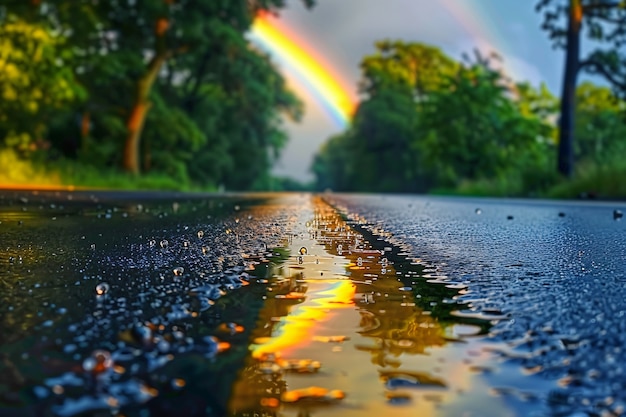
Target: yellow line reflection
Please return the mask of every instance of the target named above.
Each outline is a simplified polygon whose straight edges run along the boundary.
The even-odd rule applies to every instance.
[[[354,307],[355,286],[350,280],[336,280],[332,281],[320,281],[315,283],[326,283],[330,285],[320,292],[309,293],[311,300],[294,308],[290,315],[280,318],[281,322],[277,327],[276,334],[260,343],[252,346],[252,354],[256,359],[268,354],[281,354],[288,350],[310,342],[313,328],[320,322],[328,319],[333,310],[350,307]]]

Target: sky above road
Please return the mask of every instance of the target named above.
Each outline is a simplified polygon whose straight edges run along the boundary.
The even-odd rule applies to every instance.
[[[476,47],[483,52],[496,51],[502,57],[505,71],[515,80],[526,80],[537,86],[543,81],[553,93],[559,94],[563,54],[553,49],[546,33],[540,30],[541,17],[534,9],[535,1],[528,0],[318,0],[317,6],[308,11],[298,0],[290,0],[288,7],[280,13],[280,24],[306,43],[308,50],[323,58],[325,65],[339,79],[355,100],[358,98],[357,84],[360,77],[359,64],[363,56],[373,53],[376,40],[388,39],[425,43],[439,47],[451,57],[460,58],[463,53],[471,54]],[[291,87],[305,104],[305,115],[299,125],[289,122],[285,124],[290,140],[273,170],[276,175],[287,176],[304,181],[312,179],[310,168],[313,156],[323,142],[344,129],[322,106],[318,97],[299,80],[292,67],[282,62],[270,47],[258,45],[270,53]]]

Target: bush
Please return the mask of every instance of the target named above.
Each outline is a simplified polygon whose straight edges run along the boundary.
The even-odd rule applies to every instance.
[[[58,174],[52,174],[40,166],[34,163],[32,159],[27,159],[21,158],[15,150],[11,148],[0,149],[0,184],[5,187],[18,186],[26,186],[30,184],[38,184],[44,186],[58,186],[62,185],[62,180]]]
[[[604,163],[600,164],[589,162],[581,164],[571,180],[564,180],[550,189],[545,194],[546,197],[555,198],[578,198],[582,197],[591,198],[617,198],[621,199],[626,198],[626,160],[622,159],[620,155],[616,155]]]
[[[0,187],[9,188],[71,188],[143,190],[211,191],[215,191],[215,187],[194,185],[187,180],[181,180],[180,175],[176,178],[164,173],[151,173],[135,176],[115,169],[83,164],[67,158],[60,158],[53,161],[44,161],[36,155],[27,159],[21,158],[15,150],[8,148],[0,149]]]

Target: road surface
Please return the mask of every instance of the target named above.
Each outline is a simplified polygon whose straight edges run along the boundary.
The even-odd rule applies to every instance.
[[[0,416],[167,415],[219,416],[304,415],[567,416],[610,416],[626,414],[626,386],[624,340],[626,249],[623,203],[603,203],[365,195],[252,194],[212,195],[10,191],[0,196]]]

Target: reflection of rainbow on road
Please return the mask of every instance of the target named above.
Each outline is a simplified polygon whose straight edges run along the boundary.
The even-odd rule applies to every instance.
[[[310,280],[309,285],[324,285],[319,291],[310,291],[305,295],[309,300],[295,306],[288,316],[281,318],[281,322],[277,327],[276,334],[259,344],[253,345],[253,356],[258,358],[271,353],[283,353],[287,350],[295,348],[311,342],[312,331],[318,323],[330,319],[333,310],[345,308],[354,308],[355,285],[349,280]]]

